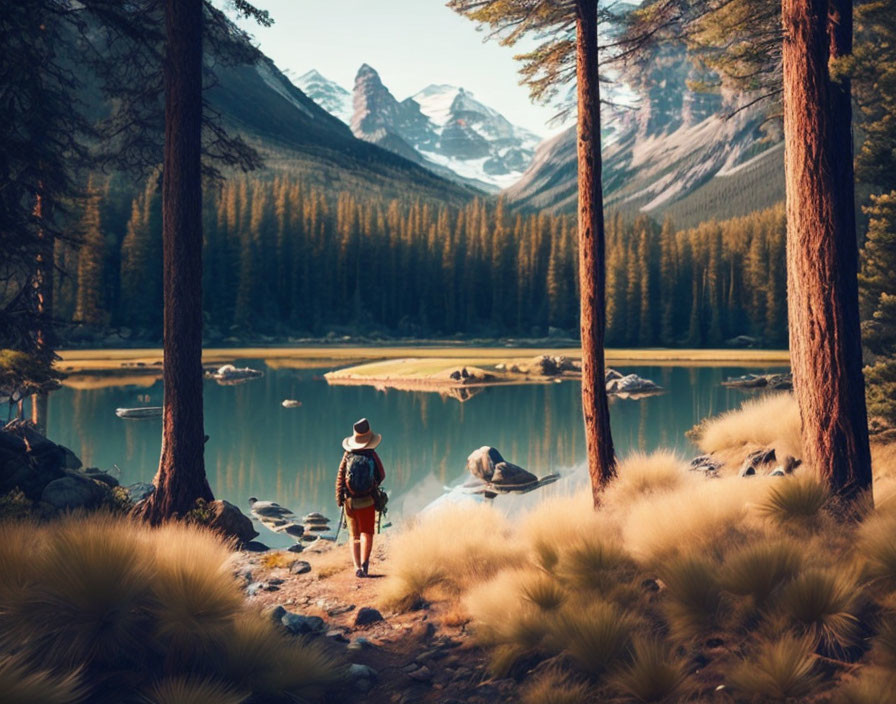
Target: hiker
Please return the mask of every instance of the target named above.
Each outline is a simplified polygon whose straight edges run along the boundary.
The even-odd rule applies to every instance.
[[[375,450],[383,436],[373,432],[367,419],[363,417],[353,425],[353,435],[345,438],[342,443],[345,452],[339,467],[336,482],[336,501],[339,506],[343,507],[351,538],[353,560],[357,577],[367,577],[376,519],[376,509],[374,497],[385,476],[383,465]]]

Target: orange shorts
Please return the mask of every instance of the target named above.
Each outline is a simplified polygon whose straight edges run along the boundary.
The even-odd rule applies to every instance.
[[[346,523],[353,538],[359,538],[362,533],[372,534],[375,532],[376,512],[375,506],[372,504],[366,507],[353,509],[350,506],[351,500],[347,500],[345,506]]]

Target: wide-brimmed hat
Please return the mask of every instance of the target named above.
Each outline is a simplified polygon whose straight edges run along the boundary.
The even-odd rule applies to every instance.
[[[344,438],[342,445],[345,450],[349,451],[367,449],[372,449],[379,445],[382,439],[381,435],[373,432],[370,428],[369,422],[366,418],[362,418],[353,425],[353,435]]]

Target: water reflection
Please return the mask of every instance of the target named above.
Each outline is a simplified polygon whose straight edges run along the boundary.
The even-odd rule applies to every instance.
[[[241,360],[237,363],[266,369],[264,378],[229,387],[206,381],[205,396],[207,444],[206,467],[215,494],[246,508],[249,495],[277,501],[301,514],[315,509],[333,513],[333,479],[341,454],[340,443],[358,417],[367,416],[385,439],[379,450],[387,470],[393,515],[415,511],[463,476],[465,457],[479,445],[495,445],[507,459],[539,475],[566,471],[584,459],[579,383],[493,387],[462,402],[436,393],[384,391],[362,386],[329,386],[320,376],[325,371],[267,367],[262,360]],[[161,381],[133,383],[127,378],[124,386],[98,385],[67,386],[50,396],[48,414],[49,437],[74,449],[88,466],[120,467],[122,484],[152,480],[159,457],[160,421],[126,421],[115,417],[114,408],[148,404],[161,404]],[[744,392],[720,386],[722,379],[747,372],[742,367],[639,367],[630,369],[663,385],[668,393],[640,400],[611,399],[612,426],[618,454],[669,446],[687,454],[694,451],[683,434],[703,417],[737,406],[745,397]],[[286,409],[280,403],[286,398],[301,400],[302,407]]]

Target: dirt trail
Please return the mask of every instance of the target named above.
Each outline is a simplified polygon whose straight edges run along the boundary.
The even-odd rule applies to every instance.
[[[356,701],[396,704],[427,702],[446,704],[491,704],[518,700],[517,684],[513,679],[492,680],[486,670],[486,653],[475,645],[464,620],[455,609],[443,603],[430,604],[406,613],[393,613],[381,607],[379,594],[388,570],[388,541],[380,537],[375,548],[368,578],[360,579],[355,576],[347,546],[319,543],[299,554],[276,550],[259,553],[240,553],[238,568],[253,586],[248,589],[250,602],[263,608],[282,606],[288,611],[306,616],[317,616],[325,621],[326,627],[317,638],[325,641],[328,647],[347,661],[371,667],[378,674],[370,689],[362,676],[328,693],[327,701],[332,703]],[[355,626],[358,611],[365,607],[382,610],[383,619],[367,625]],[[306,561],[312,569],[304,574],[294,574],[287,565],[296,561]]]

